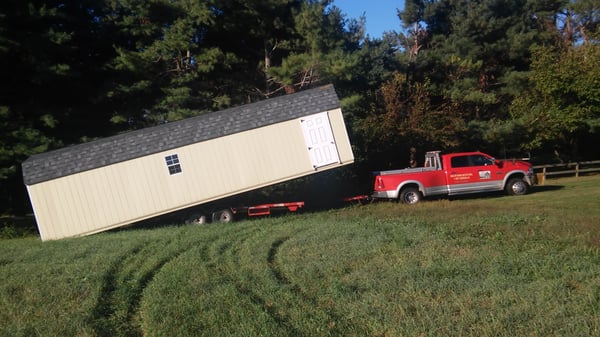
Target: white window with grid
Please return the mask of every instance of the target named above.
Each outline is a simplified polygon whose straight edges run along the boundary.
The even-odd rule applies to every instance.
[[[165,159],[169,174],[172,175],[180,173],[182,173],[182,170],[180,162],[177,154],[171,154],[173,155],[166,156]]]

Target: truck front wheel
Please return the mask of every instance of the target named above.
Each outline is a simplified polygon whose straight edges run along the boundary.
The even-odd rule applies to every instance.
[[[508,182],[506,186],[506,191],[508,195],[523,195],[527,193],[528,191],[529,186],[528,185],[523,179],[519,178],[511,178]]]
[[[407,187],[402,190],[400,194],[400,201],[405,204],[409,204],[410,205],[418,203],[422,198],[422,196],[420,192],[417,188],[413,187]]]

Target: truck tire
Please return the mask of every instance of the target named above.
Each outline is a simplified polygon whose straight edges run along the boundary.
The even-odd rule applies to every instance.
[[[233,222],[234,218],[233,212],[232,211],[228,209],[224,209],[213,213],[212,218],[213,222],[228,223],[229,223]]]
[[[417,204],[422,198],[422,196],[420,192],[417,188],[413,187],[406,187],[400,192],[400,196],[399,198],[402,203],[411,205],[413,204]]]
[[[529,186],[523,179],[519,178],[511,178],[506,185],[505,189],[507,194],[510,195],[523,195],[527,193],[529,188]]]

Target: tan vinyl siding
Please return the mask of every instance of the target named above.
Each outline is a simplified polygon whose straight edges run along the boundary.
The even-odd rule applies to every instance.
[[[28,187],[41,235],[43,240],[90,234],[158,215],[291,179],[314,173],[304,139],[299,118],[206,141],[43,182]],[[329,117],[341,163],[333,164],[318,170],[327,169],[351,163],[353,156],[340,109],[329,110]],[[178,154],[182,172],[170,176],[164,157]]]

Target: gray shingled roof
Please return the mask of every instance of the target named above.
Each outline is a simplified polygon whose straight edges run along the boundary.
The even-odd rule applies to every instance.
[[[338,98],[332,84],[316,88],[215,112],[208,113],[178,121],[133,131],[32,156],[22,163],[24,181],[26,185],[30,185],[124,161],[220,137],[269,125],[340,107]]]

